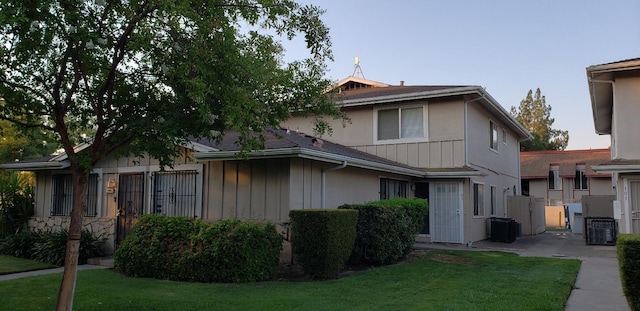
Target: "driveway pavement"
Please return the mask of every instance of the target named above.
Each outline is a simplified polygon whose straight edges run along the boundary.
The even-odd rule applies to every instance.
[[[615,310],[626,311],[630,309],[622,292],[616,250],[616,246],[586,245],[582,235],[568,232],[546,232],[536,236],[518,237],[514,243],[493,242],[489,240],[475,242],[469,247],[465,245],[433,243],[417,243],[415,248],[452,248],[483,251],[490,250],[513,252],[521,256],[567,258],[578,259],[582,261],[574,289],[571,293],[564,310],[571,311],[596,310]]]

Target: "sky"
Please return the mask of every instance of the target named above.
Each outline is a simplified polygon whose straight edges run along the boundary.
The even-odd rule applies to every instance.
[[[330,29],[334,61],[329,63],[328,77],[337,81],[354,73],[354,60],[357,55],[365,79],[398,85],[402,79],[406,85],[478,85],[484,87],[507,111],[525,98],[529,90],[539,88],[552,108],[553,128],[568,131],[570,136],[567,150],[605,148],[610,147],[610,136],[595,134],[585,67],[621,60],[640,57],[640,0],[562,0],[531,0],[527,1],[487,0],[424,0],[369,0],[319,1],[303,0],[327,11],[321,18]],[[299,59],[305,57],[303,43],[294,41],[283,43],[287,56]]]

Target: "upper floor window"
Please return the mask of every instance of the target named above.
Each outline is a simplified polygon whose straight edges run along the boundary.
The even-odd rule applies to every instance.
[[[557,164],[551,164],[549,168],[548,187],[549,190],[561,190],[562,186],[560,177],[559,172],[559,165]]]
[[[490,148],[496,151],[498,150],[498,129],[496,124],[492,121],[490,121]]]
[[[73,205],[73,183],[71,174],[56,174],[52,176],[52,190],[51,194],[52,200],[50,211],[50,216],[70,216]],[[86,203],[87,205],[85,215],[87,217],[93,217],[97,216],[98,188],[98,174],[90,174],[87,181]]]
[[[420,106],[418,107],[396,108],[391,109],[377,110],[377,135],[376,139],[380,141],[401,139],[424,138],[425,136],[425,124],[424,107]]]
[[[507,133],[506,129],[503,128],[502,131],[502,142],[505,146],[507,143]]]
[[[575,185],[575,189],[581,189],[585,190],[588,189],[588,182],[586,174],[586,168],[585,164],[577,164],[576,167],[575,177],[574,181]]]
[[[385,178],[380,178],[380,200],[389,199],[400,197],[403,198],[407,197],[407,187],[408,183],[407,181],[397,180]]]
[[[473,185],[473,189],[474,216],[483,216],[484,214],[484,184],[474,183]]]

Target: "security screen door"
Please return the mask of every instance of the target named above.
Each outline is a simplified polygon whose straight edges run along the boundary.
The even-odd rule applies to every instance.
[[[434,182],[430,184],[429,210],[431,241],[434,242],[463,243],[462,232],[462,209],[463,205],[462,194],[462,183],[458,182]]]

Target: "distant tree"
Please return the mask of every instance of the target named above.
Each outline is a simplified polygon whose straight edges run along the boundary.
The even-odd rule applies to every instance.
[[[529,141],[525,141],[521,143],[521,151],[563,150],[567,147],[569,139],[569,132],[551,128],[555,120],[551,116],[551,106],[546,104],[545,96],[542,96],[539,88],[537,88],[534,95],[532,90],[529,91],[525,99],[521,101],[518,110],[513,105],[510,110],[511,115],[517,119],[532,135],[533,139]]]
[[[0,120],[0,163],[5,163],[25,159],[38,158],[51,155],[60,147],[51,135],[39,129],[21,129],[11,122],[4,120]]]
[[[218,138],[226,129],[240,132],[239,142],[246,150],[260,148],[264,140],[260,133],[269,126],[277,126],[294,111],[306,115],[343,117],[334,102],[323,93],[332,83],[325,77],[326,61],[332,59],[328,29],[319,17],[324,12],[314,5],[301,5],[292,0],[74,0],[28,1],[0,0],[0,97],[5,101],[0,106],[0,118],[27,128],[39,128],[54,133],[68,157],[73,183],[73,199],[63,278],[58,297],[57,310],[71,310],[73,301],[82,221],[86,205],[87,176],[97,162],[109,155],[147,154],[159,160],[162,165],[169,165],[180,150],[175,145],[186,142],[188,136]],[[280,38],[290,39],[297,35],[303,35],[309,53],[307,58],[285,63]],[[77,153],[73,146],[88,141],[91,146]],[[326,127],[326,123],[316,118],[318,128]],[[88,137],[78,133],[91,133]]]

